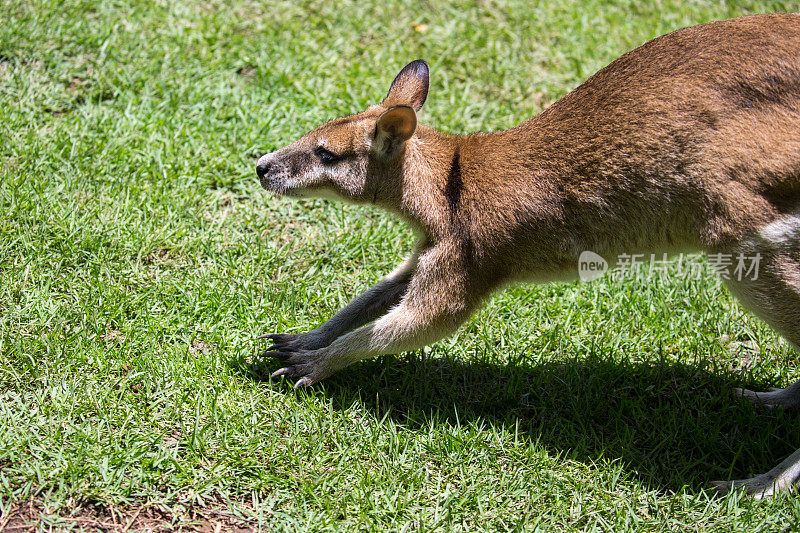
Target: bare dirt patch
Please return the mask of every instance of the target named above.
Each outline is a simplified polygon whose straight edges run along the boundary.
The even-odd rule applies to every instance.
[[[238,517],[222,508],[212,507],[200,509],[190,509],[180,515],[154,503],[137,506],[115,506],[95,501],[86,501],[55,510],[48,509],[46,503],[32,499],[23,503],[10,505],[0,519],[0,531],[7,533],[32,533],[43,529],[64,531],[157,532],[178,530],[186,532],[207,533],[215,533],[228,532],[233,533],[258,532],[267,530],[266,525]]]
[[[199,339],[193,339],[190,344],[188,349],[190,354],[195,357],[209,353],[216,349],[217,345],[213,343],[207,343]]]
[[[245,77],[249,77],[253,75],[256,71],[256,67],[252,65],[246,64],[237,69],[236,73],[241,76]]]

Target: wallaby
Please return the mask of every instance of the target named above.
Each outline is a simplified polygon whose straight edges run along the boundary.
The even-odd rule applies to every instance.
[[[490,293],[512,282],[568,280],[577,278],[580,253],[589,250],[607,258],[632,253],[657,254],[691,251],[760,257],[758,275],[723,277],[731,292],[796,347],[800,347],[800,15],[774,14],[745,17],[682,29],[653,40],[615,60],[543,112],[507,131],[450,136],[416,122],[429,89],[429,67],[423,60],[414,61],[398,72],[384,101],[356,114],[330,121],[291,144],[258,159],[256,172],[264,189],[287,196],[336,198],[381,206],[407,220],[419,237],[412,254],[395,270],[316,329],[305,333],[262,335],[275,343],[265,355],[276,357],[286,364],[272,375],[299,378],[296,387],[310,385],[361,359],[420,348],[454,332]],[[758,498],[800,485],[800,449],[770,472],[750,479],[715,483],[720,491],[742,486]],[[739,394],[769,407],[800,407],[800,380],[789,388],[760,393],[744,390]]]

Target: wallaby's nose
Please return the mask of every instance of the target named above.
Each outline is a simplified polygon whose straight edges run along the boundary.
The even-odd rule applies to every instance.
[[[270,167],[270,164],[266,162],[261,162],[263,163],[259,163],[256,167],[256,172],[259,179],[263,178],[268,172]]]

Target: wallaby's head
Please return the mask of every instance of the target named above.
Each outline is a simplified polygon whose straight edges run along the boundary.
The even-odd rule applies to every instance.
[[[386,182],[398,181],[402,171],[407,141],[414,135],[417,125],[416,112],[420,110],[426,99],[429,85],[429,67],[423,60],[416,60],[404,67],[395,78],[387,95],[381,104],[372,106],[360,113],[327,122],[286,147],[264,155],[258,160],[256,169],[258,177],[263,187],[276,193],[300,197],[335,197],[358,201],[374,200],[380,189],[386,189]]]

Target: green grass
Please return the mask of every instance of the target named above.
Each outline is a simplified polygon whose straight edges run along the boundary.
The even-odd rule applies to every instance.
[[[42,529],[92,528],[99,523],[196,527],[221,522],[271,530],[501,530],[505,529],[771,531],[789,528],[800,520],[800,500],[789,495],[762,502],[710,495],[706,483],[767,470],[800,445],[800,423],[789,414],[759,410],[730,398],[730,387],[784,385],[798,378],[797,357],[770,329],[744,312],[713,276],[606,277],[594,283],[515,287],[498,294],[454,337],[419,352],[359,363],[308,391],[293,392],[289,383],[266,378],[276,366],[257,357],[266,344],[253,340],[260,332],[310,330],[400,261],[414,241],[408,228],[375,209],[272,197],[261,190],[254,176],[254,156],[287,144],[322,121],[359,110],[383,97],[394,74],[411,59],[424,58],[432,65],[432,87],[421,121],[452,133],[512,127],[547,106],[615,57],[655,36],[683,26],[755,12],[798,10],[794,3],[678,1],[487,1],[444,4],[403,1],[24,2],[13,0],[0,4],[0,527],[35,522]]]

